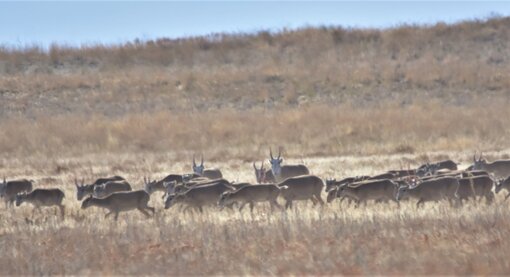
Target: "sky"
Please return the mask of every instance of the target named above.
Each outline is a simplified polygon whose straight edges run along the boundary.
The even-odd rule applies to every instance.
[[[510,2],[359,2],[249,2],[245,1],[215,2],[121,2],[42,2],[0,2],[0,45],[15,47],[21,47],[34,44],[46,47],[52,43],[56,43],[76,46],[95,44],[115,44],[133,40],[137,38],[144,40],[164,37],[173,38],[202,35],[214,33],[255,32],[261,30],[277,31],[286,28],[292,29],[307,26],[375,27],[380,28],[397,26],[401,24],[432,24],[439,21],[450,23],[470,19],[483,19],[495,13],[501,16],[510,16]]]

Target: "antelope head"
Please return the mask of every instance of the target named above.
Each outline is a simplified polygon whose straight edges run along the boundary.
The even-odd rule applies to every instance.
[[[270,150],[270,158],[269,163],[270,161],[272,171],[274,175],[275,176],[279,176],[281,172],[281,164],[283,160],[281,157],[281,152],[279,148],[278,158],[274,158],[272,152],[271,147]]]
[[[81,180],[81,184],[79,184],[77,179],[75,177],[75,185],[77,189],[77,199],[81,201],[86,191],[86,186],[84,184],[84,179]]]
[[[259,184],[265,183],[266,175],[266,171],[264,167],[264,162],[261,162],[261,166],[258,169],[254,161],[253,163],[253,168],[254,168],[257,181]]]
[[[483,166],[487,164],[487,163],[486,159],[483,158],[483,152],[480,152],[480,155],[478,159],[476,157],[477,152],[475,150],[475,153],[473,157],[473,169],[478,170],[482,169]]]
[[[203,175],[204,168],[203,159],[203,154],[201,157],[201,161],[200,165],[197,166],[195,159],[195,155],[193,155],[193,172],[201,176],[202,175]]]

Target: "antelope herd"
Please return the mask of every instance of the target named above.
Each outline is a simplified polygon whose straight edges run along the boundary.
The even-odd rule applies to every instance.
[[[155,214],[155,209],[149,206],[150,195],[158,191],[164,193],[163,200],[165,209],[169,209],[179,204],[185,212],[194,210],[202,213],[204,207],[233,208],[236,204],[240,212],[247,204],[253,212],[256,203],[268,203],[272,209],[291,209],[294,201],[312,201],[314,205],[323,203],[322,194],[327,193],[326,202],[330,203],[337,199],[366,205],[370,200],[379,203],[393,203],[400,207],[400,201],[407,199],[414,201],[417,208],[428,202],[447,201],[453,206],[461,206],[466,201],[485,201],[488,206],[494,202],[494,194],[506,189],[505,201],[510,195],[510,160],[499,160],[491,163],[484,159],[481,152],[479,157],[473,156],[473,165],[464,170],[459,170],[455,162],[448,160],[425,164],[415,169],[401,170],[392,170],[373,176],[364,176],[348,177],[341,180],[321,178],[310,174],[310,170],[304,165],[282,165],[281,153],[275,158],[270,149],[269,154],[271,168],[266,170],[263,162],[259,168],[253,163],[257,184],[232,182],[225,179],[219,169],[205,169],[203,156],[198,166],[193,155],[192,174],[171,174],[160,180],[152,180],[144,178],[144,190],[132,190],[132,186],[121,176],[101,178],[90,184],[75,179],[76,199],[81,202],[81,208],[85,209],[94,206],[108,210],[105,217],[113,214],[116,221],[120,212],[136,210],[148,217]],[[44,189],[40,188],[33,189],[33,181],[24,179],[7,181],[5,177],[0,186],[0,196],[5,201],[5,205],[8,209],[14,201],[18,207],[25,202],[34,205],[33,213],[37,210],[42,213],[41,207],[56,206],[59,210],[63,218],[66,210],[63,204],[64,192],[57,188]],[[277,202],[280,197],[285,201],[284,207]]]

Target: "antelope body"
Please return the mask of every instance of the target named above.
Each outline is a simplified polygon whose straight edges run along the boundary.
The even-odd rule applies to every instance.
[[[105,219],[106,217],[113,213],[116,221],[120,212],[128,211],[136,209],[147,217],[151,216],[147,211],[147,210],[151,211],[154,216],[155,210],[151,207],[147,205],[150,199],[149,194],[143,190],[136,190],[138,191],[117,192],[110,195],[104,198],[95,198],[92,196],[90,196],[82,202],[81,209],[87,209],[88,207],[95,206],[107,209],[109,212],[105,215]]]
[[[62,218],[64,216],[65,208],[62,202],[65,195],[60,189],[36,189],[31,192],[27,194],[25,193],[18,194],[16,197],[16,206],[20,206],[24,202],[31,203],[34,207],[34,212],[36,208],[40,211],[41,207],[57,206],[60,210]]]
[[[362,202],[366,204],[370,200],[374,200],[377,202],[386,201],[384,202],[392,201],[397,202],[395,198],[398,187],[397,183],[391,180],[387,179],[381,180],[366,180],[361,182],[348,184],[348,185],[341,186],[332,191],[328,195],[328,202],[331,202],[334,198],[341,197],[346,197],[355,200],[358,205]]]
[[[476,197],[485,198],[488,204],[492,203],[494,198],[494,194],[492,190],[494,183],[493,179],[489,176],[481,175],[467,178],[463,178],[459,179],[459,186],[456,193],[456,197],[461,200],[476,199]]]
[[[292,208],[292,201],[297,200],[311,200],[315,205],[317,201],[324,205],[324,202],[321,197],[321,192],[324,186],[322,179],[316,176],[312,175],[305,175],[301,176],[293,177],[288,178],[281,182],[277,184],[280,188],[280,194],[286,201],[285,208]]]
[[[228,185],[223,182],[216,183],[200,186],[193,187],[183,192],[168,195],[168,196],[165,202],[165,210],[171,207],[175,204],[179,202],[187,204],[186,210],[191,207],[197,209],[202,213],[204,206],[216,206],[221,195],[225,192],[234,189],[229,185]]]
[[[238,189],[234,191],[227,191],[222,194],[220,198],[219,203],[220,207],[222,208],[227,205],[231,205],[234,203],[242,203],[239,209],[240,212],[246,204],[250,204],[250,210],[253,211],[254,203],[263,202],[269,202],[272,210],[275,206],[281,209],[281,206],[277,203],[277,199],[280,193],[280,188],[273,184],[261,184],[259,185],[247,185]]]
[[[4,178],[3,182],[0,186],[0,196],[4,199],[6,207],[13,203],[16,199],[17,194],[22,193],[27,193],[31,192],[33,187],[31,181],[24,179],[8,181],[8,183]]]
[[[418,208],[421,203],[422,205],[426,202],[433,201],[437,201],[445,199],[450,201],[456,198],[455,194],[459,186],[459,182],[457,178],[451,177],[445,177],[423,181],[419,183],[414,183],[402,186],[399,187],[396,197],[398,201],[406,197],[416,198],[419,201],[415,204]]]

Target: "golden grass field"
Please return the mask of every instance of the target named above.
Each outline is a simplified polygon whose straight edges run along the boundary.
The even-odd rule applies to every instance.
[[[453,209],[446,203],[429,204],[417,210],[413,202],[403,201],[400,209],[393,204],[371,204],[357,208],[336,201],[321,207],[302,202],[292,211],[271,213],[268,205],[257,206],[254,213],[208,209],[202,214],[182,214],[176,206],[164,211],[160,193],[153,193],[150,204],[158,209],[154,217],[147,219],[137,211],[119,215],[118,222],[103,217],[106,212],[96,208],[80,210],[73,179],[84,178],[89,183],[99,177],[122,175],[136,188],[143,188],[143,177],[160,178],[170,173],[189,173],[193,154],[204,154],[206,166],[219,167],[228,180],[256,182],[251,163],[267,160],[269,147],[283,148],[284,163],[303,163],[321,178],[363,175],[417,166],[424,162],[450,158],[468,167],[476,150],[481,151],[491,160],[510,157],[509,95],[510,89],[510,18],[493,18],[448,25],[440,23],[430,26],[403,26],[382,30],[350,29],[327,27],[269,33],[221,35],[174,40],[140,41],[114,46],[93,45],[76,48],[54,44],[47,53],[36,46],[17,49],[0,49],[0,177],[33,179],[36,187],[58,187],[65,191],[66,218],[62,221],[51,207],[33,215],[30,206],[5,209],[0,202],[0,275],[166,275],[209,275],[400,274],[508,275],[509,271],[510,204],[498,194],[496,204],[472,203]]]

